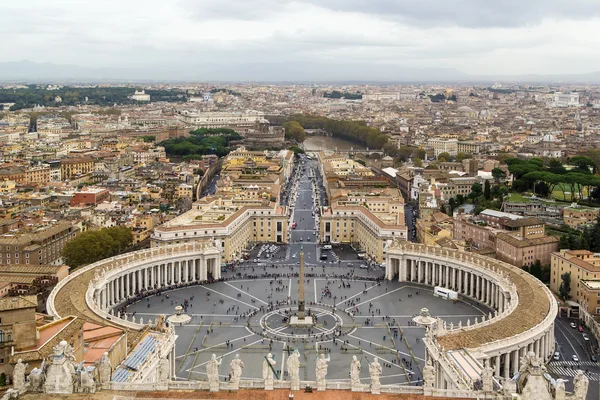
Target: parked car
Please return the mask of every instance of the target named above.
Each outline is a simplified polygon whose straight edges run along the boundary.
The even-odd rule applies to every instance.
[[[589,341],[589,336],[585,333],[583,333],[582,336],[585,341]]]
[[[560,358],[560,356],[559,352],[555,352],[553,358],[553,360],[559,360]]]
[[[578,331],[580,332],[584,332],[584,330],[582,326],[580,324],[578,327]]]
[[[571,328],[573,328],[573,329],[577,328],[577,325],[573,322],[570,323]]]

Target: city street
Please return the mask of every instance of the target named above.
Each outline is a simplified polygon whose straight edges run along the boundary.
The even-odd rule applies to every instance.
[[[587,328],[583,327],[583,332],[579,332],[580,321],[576,319],[556,318],[555,323],[556,352],[559,352],[559,359],[548,362],[548,371],[555,377],[563,378],[569,380],[565,384],[567,390],[573,390],[572,380],[578,369],[583,370],[590,380],[590,384],[587,399],[597,399],[600,393],[599,389],[600,381],[600,365],[596,362],[592,361],[592,355],[598,356],[598,352],[593,352],[592,348],[596,350],[598,345],[594,337]],[[583,340],[583,334],[586,334],[589,340]],[[571,323],[576,323],[576,329],[570,326]],[[576,356],[578,360],[574,361],[573,356]]]

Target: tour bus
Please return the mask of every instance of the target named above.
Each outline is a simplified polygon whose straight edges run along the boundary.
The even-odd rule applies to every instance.
[[[434,293],[433,294],[434,296],[444,298],[442,299],[457,301],[458,297],[458,293],[455,291],[438,286],[437,285],[434,289]]]

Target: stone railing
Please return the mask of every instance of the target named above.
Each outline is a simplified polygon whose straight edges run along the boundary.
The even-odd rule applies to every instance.
[[[57,294],[69,283],[77,279],[90,272],[95,271],[95,276],[90,280],[80,284],[87,284],[88,288],[85,300],[88,307],[95,313],[105,319],[108,314],[104,312],[99,314],[95,311],[100,311],[93,300],[94,290],[98,288],[98,283],[102,281],[102,277],[106,275],[108,271],[119,269],[120,271],[134,267],[152,260],[159,260],[171,256],[175,256],[190,255],[209,248],[213,245],[206,242],[190,242],[192,243],[179,244],[155,248],[141,250],[116,256],[96,262],[80,268],[59,282],[54,288],[50,294],[47,301],[47,313],[57,319],[61,317],[56,309],[55,303]],[[137,324],[136,329],[142,326]],[[112,320],[116,323],[120,322]]]
[[[473,383],[470,377],[462,370],[455,365],[455,363],[448,359],[444,351],[432,337],[426,336],[423,340],[427,349],[432,356],[433,359],[440,363],[445,372],[450,376],[452,382],[459,386],[461,390],[467,391],[473,389]]]

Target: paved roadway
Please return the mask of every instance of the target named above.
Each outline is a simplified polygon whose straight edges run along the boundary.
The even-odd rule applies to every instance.
[[[590,340],[586,342],[583,338],[583,334],[576,328],[571,328],[570,324],[574,322],[578,327],[581,322],[576,319],[560,318],[556,318],[555,323],[556,351],[559,353],[559,360],[553,360],[548,363],[548,370],[553,376],[569,380],[565,385],[568,392],[573,389],[572,380],[577,370],[580,369],[587,373],[590,382],[587,399],[598,399],[600,392],[600,364],[591,360],[592,355],[598,356],[598,345],[594,337],[587,328],[583,327]],[[573,355],[577,356],[579,361],[573,361]]]

